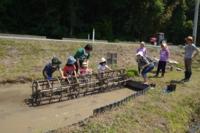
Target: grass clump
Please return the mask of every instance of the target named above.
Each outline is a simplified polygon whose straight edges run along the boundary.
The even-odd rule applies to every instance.
[[[138,75],[138,71],[134,69],[128,69],[130,70],[126,70],[126,74],[127,73],[129,77],[135,77],[133,76]]]

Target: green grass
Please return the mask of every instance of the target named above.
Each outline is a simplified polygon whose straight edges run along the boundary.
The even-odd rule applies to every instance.
[[[133,69],[129,69],[131,70],[126,70],[126,74],[127,73],[129,77],[133,77],[138,74],[138,71]]]
[[[125,104],[117,108],[110,111],[107,111],[102,114],[90,119],[90,121],[87,126],[81,127],[73,127],[61,128],[54,133],[60,133],[67,132],[78,133],[82,132],[87,133],[101,132],[112,133],[125,133],[138,132],[145,133],[149,132],[164,133],[184,133],[189,130],[187,126],[190,122],[191,115],[200,112],[200,98],[199,87],[200,83],[197,79],[200,73],[199,71],[193,75],[190,82],[186,83],[179,82],[183,75],[178,71],[167,71],[165,78],[148,78],[150,82],[155,82],[157,87],[153,90],[150,90],[144,95],[131,100]],[[177,88],[175,92],[167,93],[163,93],[161,89],[165,88],[171,82],[177,83]],[[134,79],[139,80],[143,79],[140,77],[134,77]],[[149,77],[153,76],[153,73],[149,73]],[[128,70],[131,72],[133,70]]]
[[[199,67],[200,59],[200,54],[194,61],[194,72],[190,82],[184,84],[178,81],[183,78],[184,71],[167,71],[164,78],[154,78],[156,67],[152,72],[148,73],[148,81],[151,83],[156,83],[156,89],[150,90],[144,95],[131,100],[121,106],[110,111],[107,111],[102,114],[90,119],[90,121],[87,126],[80,127],[74,126],[62,128],[56,131],[56,133],[72,132],[77,133],[83,132],[86,133],[99,133],[103,132],[108,133],[130,133],[134,132],[147,133],[169,133],[180,133],[188,131],[187,125],[189,125],[191,115],[197,116],[200,111],[200,95],[199,91],[200,81],[199,75],[200,75]],[[30,81],[37,79],[42,78],[42,70],[47,61],[51,60],[53,53],[63,61],[62,67],[64,67],[65,61],[70,55],[74,55],[77,49],[85,46],[85,43],[75,43],[61,42],[16,40],[6,39],[0,39],[0,60],[1,64],[0,69],[0,82],[7,82],[14,83],[24,78]],[[137,71],[137,64],[134,59],[134,53],[131,51],[136,51],[138,46],[130,45],[122,45],[116,44],[112,45],[104,44],[93,44],[94,48],[91,57],[89,66],[96,72],[101,57],[106,57],[108,52],[118,53],[117,64],[112,67],[114,69],[126,68],[128,75],[134,80],[138,80],[143,81],[142,77],[136,77]],[[162,89],[166,89],[168,83],[177,83],[177,88],[175,92],[167,94],[162,92]],[[182,56],[177,67],[184,68]],[[147,48],[154,54],[157,49]],[[54,73],[54,77],[60,76],[58,71]],[[174,57],[175,59],[177,52],[176,50]]]

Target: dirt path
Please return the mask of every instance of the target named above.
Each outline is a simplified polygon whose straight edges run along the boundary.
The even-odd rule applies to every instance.
[[[18,84],[16,85],[1,85],[0,88],[0,129],[2,133],[13,133],[42,132],[54,129],[75,123],[88,117],[92,115],[94,109],[102,106],[107,105],[120,100],[134,93],[134,91],[126,88],[110,92],[89,96],[77,99],[47,105],[36,107],[31,107],[24,102],[25,100],[30,98],[31,90],[31,84]]]

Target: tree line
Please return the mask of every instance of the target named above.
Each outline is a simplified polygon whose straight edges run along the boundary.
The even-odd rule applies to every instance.
[[[51,0],[0,0],[0,33],[11,33],[36,35],[47,36],[47,38],[54,38],[59,39],[63,37],[80,38],[87,38],[89,33],[91,38],[93,27],[95,30],[95,39],[107,40],[113,42],[118,40],[123,41],[144,41],[148,42],[150,38],[155,33],[160,31],[165,33],[165,37],[167,41],[177,45],[183,43],[185,37],[192,35],[195,5],[195,0],[122,0]],[[198,24],[198,28],[197,43],[200,44],[200,24]],[[200,17],[198,17],[199,21]]]

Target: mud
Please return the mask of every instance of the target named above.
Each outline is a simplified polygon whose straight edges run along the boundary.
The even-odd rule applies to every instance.
[[[93,114],[93,109],[110,104],[117,101],[121,100],[126,97],[136,92],[126,88],[122,88],[122,89],[104,93],[100,94],[93,95],[72,100],[45,105],[36,107],[32,107],[28,105],[28,99],[30,99],[31,89],[32,84],[9,84],[0,86],[0,129],[2,133],[15,133],[40,132],[44,132],[62,127],[76,123],[81,120],[87,118]]]

